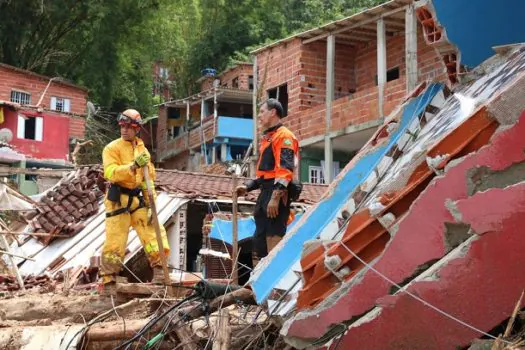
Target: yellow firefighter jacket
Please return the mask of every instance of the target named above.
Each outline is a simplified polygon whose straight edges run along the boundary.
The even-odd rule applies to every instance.
[[[138,169],[134,172],[130,171],[130,166],[136,157],[143,152],[149,152],[140,138],[136,137],[134,147],[132,142],[126,141],[121,138],[115,140],[110,143],[104,148],[103,153],[104,178],[113,183],[128,189],[134,189],[140,187],[144,190],[146,189],[146,184],[144,180],[144,175],[142,170]],[[151,182],[155,181],[155,169],[151,162],[147,166]]]

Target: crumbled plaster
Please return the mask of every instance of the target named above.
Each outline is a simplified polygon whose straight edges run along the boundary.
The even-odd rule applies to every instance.
[[[446,207],[457,222],[462,222],[462,216],[456,205],[455,201],[451,200],[452,199],[447,199],[445,202],[445,207]]]
[[[452,223],[444,222],[444,235],[445,239],[444,241],[447,253],[454,249],[454,248],[458,246],[469,238],[473,233],[470,229],[470,225],[462,223]]]
[[[467,183],[468,195],[471,196],[478,192],[482,192],[494,188],[504,188],[520,182],[525,181],[525,162],[518,162],[502,170],[494,171],[487,167],[483,166],[471,169],[467,172]]]
[[[434,282],[439,280],[439,270],[455,260],[460,259],[466,256],[473,242],[480,238],[479,236],[473,235],[441,259],[436,262],[406,285],[399,289],[395,294],[396,295],[404,292],[416,283],[421,282]],[[375,307],[368,312],[364,314],[349,325],[345,334],[355,328],[359,327],[365,324],[373,321],[379,317],[385,308],[391,307],[391,305],[382,305]],[[299,349],[303,349],[312,343],[293,337],[285,337],[285,341],[289,344]],[[280,334],[286,335],[287,331],[282,330]]]

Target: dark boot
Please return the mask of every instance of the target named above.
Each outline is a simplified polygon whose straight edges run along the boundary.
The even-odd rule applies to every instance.
[[[104,296],[116,296],[116,282],[111,281],[113,282],[104,283],[100,282],[97,287],[97,291],[99,295]]]

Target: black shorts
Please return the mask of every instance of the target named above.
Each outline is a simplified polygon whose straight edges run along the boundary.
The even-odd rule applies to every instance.
[[[272,195],[273,189],[273,179],[270,186],[262,186],[261,191],[257,199],[254,211],[254,218],[256,226],[253,243],[253,250],[260,259],[268,254],[266,240],[266,236],[277,236],[282,237],[286,234],[287,224],[290,212],[290,204],[285,205],[281,199],[279,202],[279,210],[276,218],[269,218],[267,215],[267,207]]]

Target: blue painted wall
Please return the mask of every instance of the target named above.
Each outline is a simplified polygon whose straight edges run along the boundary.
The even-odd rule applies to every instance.
[[[228,137],[240,139],[244,139],[253,140],[253,119],[236,118],[234,117],[218,116],[218,124],[217,137]]]
[[[525,42],[525,30],[523,24],[525,16],[525,0],[504,0],[500,1],[490,0],[433,0],[439,22],[445,27],[449,40],[457,46],[461,53],[461,63],[472,68],[478,65],[486,59],[494,55],[493,46]]]

